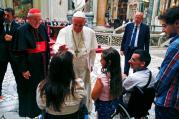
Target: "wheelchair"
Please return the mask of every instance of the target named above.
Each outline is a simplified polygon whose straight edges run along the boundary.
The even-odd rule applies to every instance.
[[[136,119],[145,118],[143,119],[148,119],[147,116],[148,115],[149,115],[148,111],[150,110],[148,109],[151,109],[152,104],[154,100],[155,94],[155,92],[153,88],[142,89],[141,88],[136,86],[133,90],[135,90],[135,92],[131,93],[131,96],[127,105],[127,106],[128,107],[124,106],[123,102],[118,104],[118,106],[115,111],[111,116],[111,119],[131,119],[133,117]]]
[[[111,119],[130,119],[131,118],[129,114],[125,108],[122,104],[118,104],[118,106],[114,113],[111,115]]]

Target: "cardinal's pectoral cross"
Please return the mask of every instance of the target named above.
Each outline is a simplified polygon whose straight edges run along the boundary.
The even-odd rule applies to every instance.
[[[37,43],[36,46],[37,49],[40,49],[40,44]]]
[[[79,50],[77,48],[75,51],[76,58],[78,56]]]

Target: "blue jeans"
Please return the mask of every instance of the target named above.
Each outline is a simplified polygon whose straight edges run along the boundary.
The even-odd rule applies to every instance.
[[[179,110],[173,109],[175,108],[170,108],[158,106],[156,106],[155,109],[155,119],[179,119]]]

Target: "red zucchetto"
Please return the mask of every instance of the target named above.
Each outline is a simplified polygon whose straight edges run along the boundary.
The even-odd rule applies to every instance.
[[[32,16],[41,15],[41,11],[39,9],[35,8],[31,8],[28,12],[27,16],[30,17],[28,16]]]

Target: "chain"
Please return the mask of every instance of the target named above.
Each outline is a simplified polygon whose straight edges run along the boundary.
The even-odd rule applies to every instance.
[[[77,56],[79,52],[78,47],[79,49],[79,46],[83,39],[82,38],[82,33],[80,34],[81,38],[80,36],[80,41],[79,41],[77,46],[77,42],[76,42],[73,30],[72,29],[73,40],[75,47],[75,55]]]

